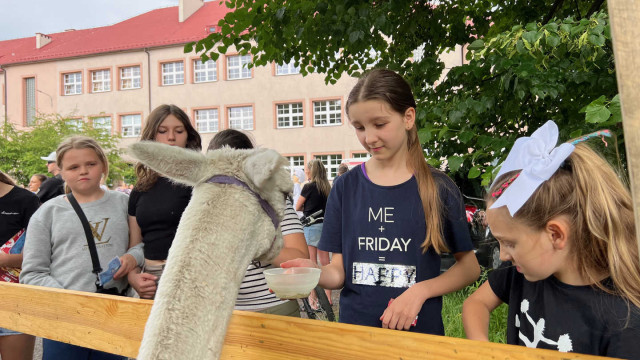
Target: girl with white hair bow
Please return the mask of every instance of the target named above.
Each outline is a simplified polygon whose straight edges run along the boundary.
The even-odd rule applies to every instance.
[[[463,320],[467,338],[488,341],[489,314],[502,303],[510,304],[507,324],[507,343],[562,351],[636,359],[640,358],[640,270],[631,195],[610,165],[584,143],[556,145],[558,138],[558,127],[550,120],[530,137],[519,138],[515,143],[488,193],[486,218],[493,234],[499,242],[501,260],[511,262],[490,273],[487,281],[464,302]]]

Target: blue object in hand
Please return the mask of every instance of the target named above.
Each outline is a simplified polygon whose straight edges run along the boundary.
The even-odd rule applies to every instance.
[[[116,256],[110,261],[106,270],[98,274],[100,285],[103,286],[107,283],[112,280],[114,275],[117,271],[120,268],[121,264],[119,257]]]

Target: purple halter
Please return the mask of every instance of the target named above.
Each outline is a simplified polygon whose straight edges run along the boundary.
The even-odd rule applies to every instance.
[[[273,224],[276,229],[278,228],[280,221],[274,208],[265,200],[258,194],[250,188],[247,184],[240,180],[234,177],[225,175],[215,175],[206,181],[207,183],[218,184],[228,184],[237,185],[244,188],[252,194],[259,202],[264,211],[265,211],[272,221]]]

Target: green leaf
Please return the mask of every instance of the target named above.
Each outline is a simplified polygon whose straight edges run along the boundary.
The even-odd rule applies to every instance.
[[[457,172],[461,166],[464,162],[464,158],[459,156],[452,156],[448,157],[448,166],[452,173],[453,172]]]
[[[606,107],[602,106],[595,110],[586,112],[585,121],[589,123],[599,123],[607,121],[611,115],[611,111],[609,111]]]
[[[185,43],[183,52],[186,53],[191,53],[193,51],[193,47],[195,43],[196,42],[191,42],[186,44]]]
[[[578,129],[572,132],[571,132],[569,136],[571,139],[576,138],[582,135],[582,129]]]
[[[602,35],[597,35],[591,34],[589,35],[588,36],[588,41],[595,46],[603,46],[605,42],[605,37]]]
[[[418,129],[418,134],[419,140],[421,144],[424,144],[428,142],[432,139],[432,133],[430,129],[423,128],[419,130]]]
[[[481,171],[480,170],[477,166],[473,166],[469,171],[468,176],[469,179],[473,179],[476,178],[481,175]]]
[[[621,109],[619,95],[617,94],[611,101],[609,107],[610,112],[611,110],[611,120],[615,122],[616,123],[618,123],[622,121]]]
[[[468,143],[474,136],[474,133],[469,131],[463,131],[465,132],[461,132],[458,137],[460,141],[464,144]]]
[[[485,45],[483,40],[479,39],[474,41],[468,46],[469,51],[470,50],[475,51],[483,49]]]
[[[559,36],[553,35],[549,34],[551,35],[546,36],[546,44],[550,46],[555,48],[556,47],[560,44],[561,40]]]
[[[530,23],[526,24],[525,29],[529,31],[537,31],[538,28],[536,23],[534,22],[532,23]]]
[[[283,19],[286,8],[284,7],[282,7],[277,10],[275,15],[278,20],[282,20]]]
[[[528,31],[523,34],[523,38],[531,44],[533,45],[537,40],[538,36],[538,32],[536,31]]]

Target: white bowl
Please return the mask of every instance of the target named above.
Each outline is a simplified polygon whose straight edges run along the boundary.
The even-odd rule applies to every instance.
[[[279,299],[295,299],[308,297],[310,293],[317,285],[321,274],[321,270],[317,268],[301,267],[293,268],[276,268],[268,269],[264,271],[265,278],[269,287]]]

